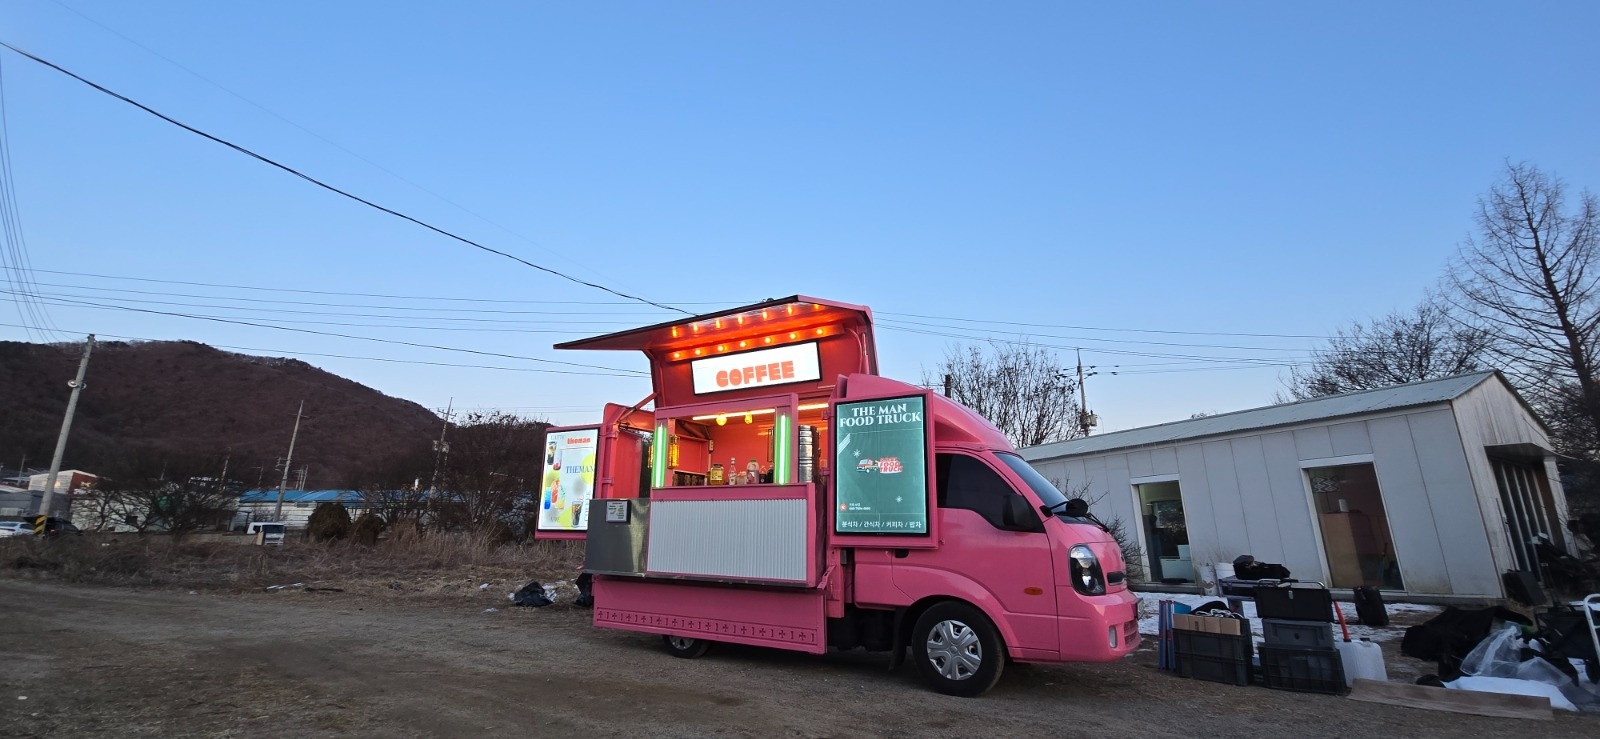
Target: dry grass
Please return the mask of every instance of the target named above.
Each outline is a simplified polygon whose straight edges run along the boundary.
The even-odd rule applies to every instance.
[[[174,541],[162,536],[88,535],[47,541],[20,537],[0,539],[0,577],[26,577],[95,584],[221,590],[258,590],[269,586],[302,583],[308,586],[359,592],[381,592],[393,595],[441,595],[476,592],[482,582],[497,586],[488,591],[504,598],[503,591],[531,580],[546,582],[574,580],[582,560],[582,542],[549,541],[496,545],[488,537],[457,533],[419,533],[401,528],[373,547],[347,542],[314,543],[293,537],[281,548],[238,544],[234,537],[221,541]]]

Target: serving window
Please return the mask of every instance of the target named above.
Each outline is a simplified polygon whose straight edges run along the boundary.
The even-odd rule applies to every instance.
[[[812,481],[822,468],[817,453],[826,447],[819,443],[824,427],[822,416],[826,401],[804,403],[795,393],[657,410],[650,462],[652,487],[723,486],[758,484],[788,484]]]

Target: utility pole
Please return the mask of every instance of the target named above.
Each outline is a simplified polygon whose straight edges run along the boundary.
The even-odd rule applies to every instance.
[[[952,395],[953,375],[948,373],[944,375],[944,396],[949,399]]]
[[[430,482],[429,492],[430,496],[435,492],[443,455],[447,455],[449,450],[449,443],[445,440],[453,407],[453,396],[447,405],[447,410],[439,439],[433,443],[436,454],[436,462]]]
[[[288,450],[288,455],[284,462],[283,473],[280,484],[273,521],[282,522],[282,511],[285,493],[290,473],[292,456],[304,407],[304,400],[301,401],[297,415]]]
[[[39,515],[48,518],[51,514],[51,507],[58,476],[80,393],[85,385],[84,381],[90,357],[95,341],[94,334],[89,334],[75,379],[68,383],[72,389],[47,478]]]
[[[1081,357],[1081,349],[1077,353],[1077,370],[1080,393],[1080,427],[1082,434],[1086,437],[1090,434],[1091,422],[1091,415],[1087,406],[1085,378]]]

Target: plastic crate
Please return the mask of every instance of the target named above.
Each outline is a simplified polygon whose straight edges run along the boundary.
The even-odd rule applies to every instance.
[[[1263,618],[1263,634],[1266,645],[1277,647],[1295,647],[1305,649],[1335,649],[1335,644],[1331,626],[1324,622]]]
[[[1333,621],[1331,592],[1319,584],[1286,584],[1281,586],[1259,585],[1254,590],[1257,617],[1305,621],[1316,621],[1326,623]]]
[[[1290,691],[1339,695],[1347,693],[1349,689],[1345,683],[1341,659],[1336,649],[1308,649],[1288,647],[1264,646],[1259,649],[1263,684],[1269,688]]]
[[[1252,636],[1246,621],[1241,635],[1227,635],[1177,629],[1173,630],[1178,671],[1181,677],[1243,686],[1249,684],[1253,647]]]

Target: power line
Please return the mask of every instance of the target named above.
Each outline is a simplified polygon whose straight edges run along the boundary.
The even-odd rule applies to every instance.
[[[254,108],[260,110],[271,117],[277,118],[283,122],[296,128],[309,136],[323,142],[323,144],[327,144],[335,149],[341,150],[344,154],[348,154],[352,157],[356,158],[367,165],[373,166],[374,170],[382,171],[385,174],[389,174],[390,178],[394,178],[407,184],[427,194],[431,195],[447,205],[452,206],[463,213],[469,214],[472,218],[476,218],[480,221],[486,222],[497,229],[502,230],[508,234],[513,235],[534,248],[559,259],[561,255],[556,253],[545,246],[540,245],[524,235],[518,233],[508,227],[504,226],[482,214],[456,202],[437,193],[422,186],[416,182],[411,181],[401,174],[382,165],[359,154],[356,154],[332,139],[327,138],[305,126],[300,125],[289,118],[284,117],[268,107],[262,105],[250,98],[246,98],[241,94],[236,93],[212,78],[203,75],[188,67],[184,66],[174,59],[155,50],[149,46],[143,45],[133,38],[116,29],[98,21],[82,11],[58,0],[50,0],[54,3],[77,15],[80,18],[84,19],[94,25],[100,27],[116,37],[121,38],[132,45],[136,46],[149,53],[179,69],[183,70],[196,78],[207,85],[213,86],[235,98],[239,99]]]
[[[24,51],[1,40],[1,46],[70,77],[94,89],[140,109],[171,124],[300,178],[317,186],[379,211],[423,227],[446,237],[577,284],[600,290],[620,297],[692,316],[688,310],[659,303],[581,279],[463,237],[396,210],[381,205],[329,184],[263,155],[179,121],[156,110],[80,76],[60,66]]]
[[[34,286],[64,288],[109,293],[221,300],[267,304],[346,308],[424,312],[543,316],[589,316],[602,317],[651,316],[660,314],[598,312],[588,311],[510,310],[505,309],[453,308],[426,306],[406,306],[339,303],[199,294],[96,286],[65,283],[35,282]]]
[[[0,268],[4,268],[7,282],[25,293],[36,292],[31,274],[31,264],[21,223],[20,210],[16,202],[14,181],[9,144],[8,110],[5,101],[3,72],[0,72],[0,229],[5,248],[0,255]],[[30,336],[35,332],[48,341],[54,333],[58,339],[62,336],[54,327],[47,312],[39,301],[14,294],[13,301],[17,306],[20,320],[32,325],[32,329],[24,328]]]
[[[634,305],[636,301],[570,301],[514,300],[479,298],[403,295],[363,293],[238,285],[101,274],[42,269],[35,269],[39,273],[117,280],[216,288],[220,289],[261,291],[265,292],[393,299],[528,305]],[[758,301],[746,300],[732,303],[726,301],[702,302],[672,301],[680,305],[696,305],[725,306],[749,304]]]
[[[119,302],[194,308],[210,308],[234,311],[261,313],[307,315],[329,317],[373,318],[385,319],[535,325],[552,323],[565,326],[577,326],[596,325],[601,326],[636,325],[631,321],[585,321],[562,319],[548,319],[543,321],[464,317],[404,316],[377,314],[298,310],[292,309],[226,305],[155,300],[109,296],[82,295],[73,293],[35,294],[42,300],[61,298],[81,298],[97,300],[114,300]],[[569,330],[545,329],[478,329],[449,326],[420,327],[385,324],[362,324],[334,323],[334,325],[403,328],[415,328],[423,330],[452,330],[505,331],[531,333],[575,333]],[[298,321],[310,323],[327,323],[315,321]]]
[[[1074,330],[1107,331],[1185,335],[1220,336],[1234,336],[1260,338],[1327,339],[1336,337],[1323,335],[1256,333],[1146,329],[1085,326],[1020,322],[905,313],[875,311],[875,315],[884,316],[894,316],[974,323],[1025,327],[1056,328]]]
[[[391,339],[385,339],[300,328],[233,319],[125,306],[109,305],[69,299],[55,299],[60,302],[77,305],[184,318],[333,337],[472,354],[610,371],[642,376],[649,373],[618,368],[470,349]]]
[[[627,371],[613,373],[498,366],[437,362],[424,360],[413,360],[279,349],[270,349],[221,344],[206,344],[217,349],[225,349],[240,352],[262,352],[281,355],[318,357],[454,368],[479,369],[534,373],[591,376],[638,378],[638,374]],[[160,343],[181,343],[187,340],[162,339],[101,333],[96,336],[121,340]],[[27,328],[22,324],[0,323],[1,327]]]
[[[1158,341],[1085,337],[1038,333],[1031,333],[1028,335],[1064,340],[1174,347],[1260,351],[1303,352],[1308,349],[1295,347],[1269,347]],[[984,329],[953,326],[943,324],[898,320],[890,322],[879,322],[885,325],[893,325],[944,328],[966,331],[980,331]]]

